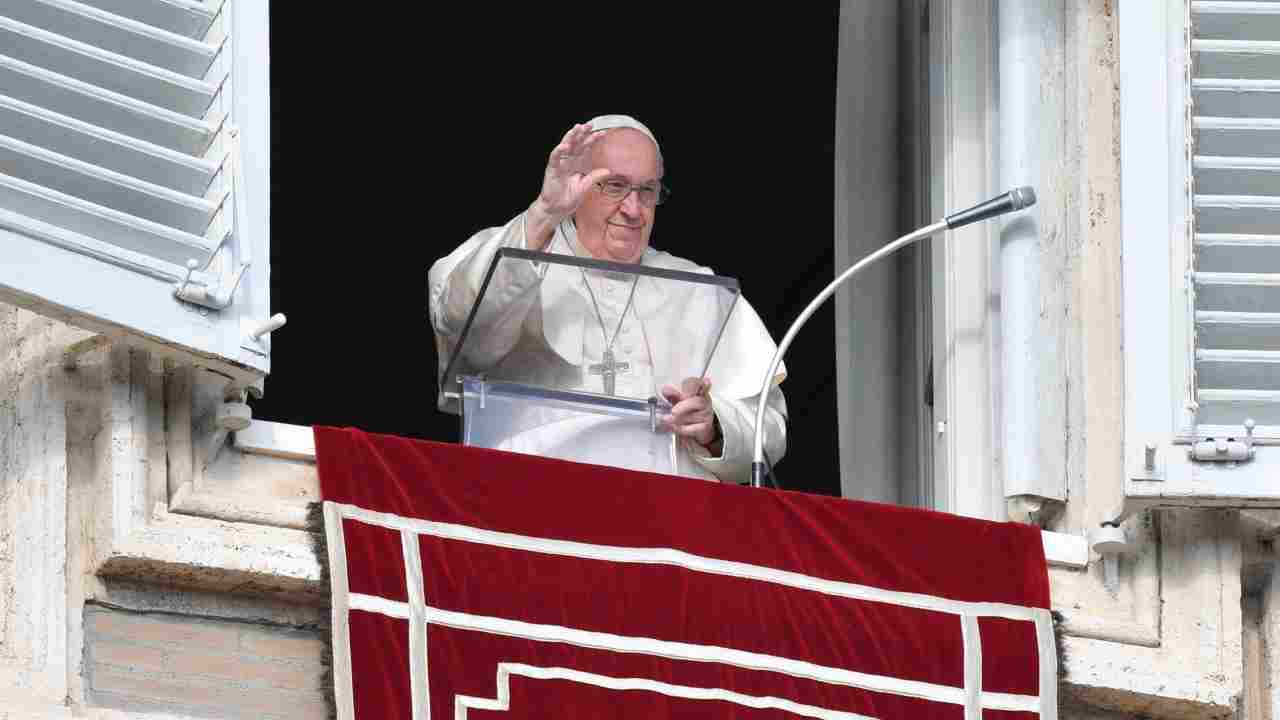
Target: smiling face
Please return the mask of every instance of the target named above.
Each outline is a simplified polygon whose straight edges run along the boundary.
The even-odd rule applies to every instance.
[[[630,192],[621,202],[605,196],[596,186],[588,191],[582,204],[574,215],[579,241],[590,254],[597,259],[631,263],[638,262],[649,243],[656,207],[641,204],[636,192]],[[616,128],[608,131],[593,147],[593,168],[609,168],[611,177],[633,185],[656,183],[662,177],[656,145],[642,132],[629,128]]]

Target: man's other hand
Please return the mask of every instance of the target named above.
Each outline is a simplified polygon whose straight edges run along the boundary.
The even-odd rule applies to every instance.
[[[706,448],[714,456],[720,456],[722,448],[722,437],[712,406],[710,395],[711,382],[709,378],[686,378],[679,386],[665,385],[661,390],[663,396],[672,406],[669,414],[662,418],[662,426],[680,436],[689,438]]]

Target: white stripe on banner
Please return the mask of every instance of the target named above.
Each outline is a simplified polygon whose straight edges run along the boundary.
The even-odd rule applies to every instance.
[[[982,720],[982,656],[980,631],[977,618],[967,615],[961,617],[962,636],[964,653],[965,720]]]
[[[1042,614],[1047,620],[1048,612],[1042,609],[1003,603],[969,602],[922,594],[887,590],[870,586],[824,579],[767,567],[706,557],[668,548],[637,548],[589,544],[504,533],[460,525],[428,521],[375,512],[348,505],[341,505],[343,516],[368,524],[400,531],[406,530],[440,538],[559,556],[623,563],[670,565],[704,573],[741,578],[823,593],[831,596],[884,603],[939,612],[1036,622]]]
[[[794,659],[710,645],[702,645],[612,634],[463,613],[426,607],[427,623],[458,629],[537,641],[563,643],[575,646],[621,653],[650,655],[675,660],[716,663],[752,670],[774,672],[804,679],[963,706],[966,700],[964,689],[943,685],[857,672]],[[983,707],[1003,710],[1037,712],[1040,704],[1034,696],[982,692],[981,700]],[[351,594],[350,608],[378,612],[385,608],[392,617],[404,617],[410,612],[406,604],[359,594]]]
[[[695,700],[720,701],[757,709],[780,709],[801,717],[815,718],[821,720],[876,720],[868,716],[798,703],[790,700],[768,696],[752,696],[717,688],[705,688],[675,685],[642,678],[619,678],[557,667],[549,668],[512,663],[500,663],[497,672],[497,696],[494,700],[459,695],[455,699],[455,720],[468,720],[467,709],[507,712],[510,708],[510,679],[511,675],[540,680],[565,680],[598,687],[622,691],[648,691],[671,697]]]
[[[341,506],[326,501],[323,506],[331,588],[331,612],[334,688],[336,710],[339,720],[354,720],[354,699],[352,683],[348,603],[350,599]]]
[[[410,607],[408,603],[386,599],[382,597],[358,593],[351,593],[347,605],[352,610],[360,610],[380,614],[392,618],[408,620],[410,616]]]
[[[1057,694],[1058,684],[1057,645],[1051,617],[1046,611],[1044,621],[1036,621],[1040,675],[1039,695],[1041,699],[1041,717],[1045,720],[1056,720],[1058,713],[1058,699]]]
[[[408,642],[411,684],[412,720],[430,720],[429,693],[429,677],[427,663],[427,622],[425,612],[426,604],[419,539],[417,534],[402,530],[401,535],[403,557],[405,561],[407,595],[409,602],[409,635]]]

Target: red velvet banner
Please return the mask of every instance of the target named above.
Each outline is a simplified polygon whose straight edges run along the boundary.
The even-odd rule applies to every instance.
[[[315,432],[333,585],[335,690],[340,718],[805,718],[1056,718],[1056,668],[1046,566],[1038,528],[983,521],[920,510],[794,493],[752,489],[320,426]]]

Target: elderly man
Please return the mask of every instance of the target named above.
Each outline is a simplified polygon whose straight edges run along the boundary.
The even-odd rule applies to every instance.
[[[673,366],[663,359],[701,342],[681,331],[712,337],[717,331],[710,309],[702,313],[687,299],[664,308],[635,279],[571,268],[554,276],[545,271],[549,263],[507,262],[492,279],[486,297],[485,337],[470,348],[493,367],[512,360],[550,385],[613,394],[621,384],[624,395],[643,398],[658,392],[671,405],[661,424],[677,437],[676,474],[741,483],[750,480],[751,445],[759,388],[776,347],[762,322],[744,298],[737,301],[717,345],[713,336],[705,346],[716,348],[707,376],[691,376],[656,387],[658,369]],[[442,373],[496,251],[503,246],[672,270],[710,274],[710,269],[649,247],[657,207],[664,198],[662,155],[651,130],[629,116],[609,115],[572,127],[550,153],[540,193],[529,208],[503,226],[482,230],[432,266],[429,275],[430,306]],[[766,399],[766,450],[776,463],[785,450],[785,401],[778,385],[786,375],[780,367]],[[610,442],[593,429],[573,439],[581,450],[573,458],[626,467],[617,440]],[[537,454],[564,440],[533,434],[505,447]],[[615,350],[628,353],[629,363],[615,363]]]

